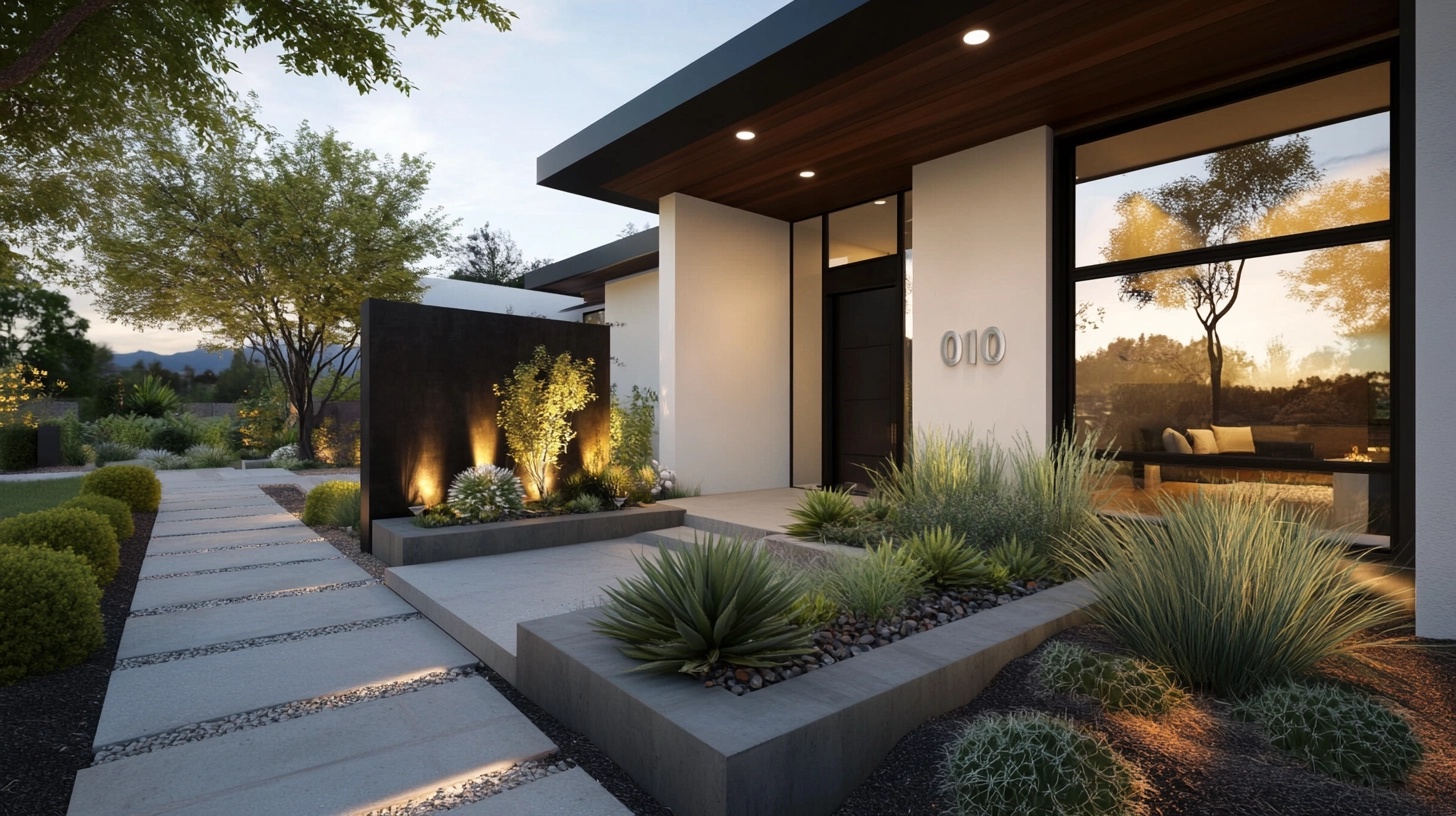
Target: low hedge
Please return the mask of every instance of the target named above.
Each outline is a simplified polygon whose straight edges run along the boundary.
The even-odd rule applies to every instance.
[[[36,430],[22,425],[13,425],[0,428],[0,471],[28,470],[37,467],[38,448]]]
[[[97,586],[105,586],[112,581],[119,567],[119,547],[115,531],[107,517],[91,510],[71,507],[57,508],[22,514],[0,521],[0,545],[43,548],[74,553],[88,561]]]
[[[134,521],[129,507],[124,501],[97,494],[78,495],[58,506],[64,508],[71,507],[89,510],[103,515],[110,523],[119,542],[129,540],[135,532]]]
[[[55,671],[81,662],[105,642],[100,603],[102,595],[85,560],[72,553],[32,547],[0,546],[0,685],[8,685],[27,675]]]
[[[113,465],[93,471],[84,477],[81,488],[82,495],[101,495],[124,501],[133,512],[157,512],[161,497],[161,483],[150,468],[137,465]]]
[[[334,480],[321,483],[308,492],[302,516],[303,523],[310,526],[333,525],[337,505],[360,491],[360,483],[343,480]]]

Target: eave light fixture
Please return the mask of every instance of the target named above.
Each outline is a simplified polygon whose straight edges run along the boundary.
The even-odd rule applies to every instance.
[[[888,202],[887,201],[883,199],[879,199],[881,200],[875,200],[873,203],[876,205],[884,205]]]
[[[812,178],[816,175],[815,171],[811,170],[804,170],[799,172],[799,177],[807,179]]]
[[[978,28],[967,32],[963,37],[963,42],[969,45],[982,45],[990,39],[990,34],[987,30]]]
[[[738,140],[745,141],[753,140],[756,136],[755,132],[748,130],[740,130],[735,135]]]

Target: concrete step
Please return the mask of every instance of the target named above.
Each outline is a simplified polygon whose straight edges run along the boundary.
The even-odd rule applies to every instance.
[[[302,525],[257,530],[245,530],[223,533],[208,533],[161,538],[153,538],[148,545],[147,552],[151,554],[170,552],[187,552],[204,549],[231,547],[280,542],[301,542],[319,539],[317,533]]]
[[[177,814],[231,816],[239,814],[339,814],[361,812],[389,803],[431,793],[438,787],[553,752],[553,744],[482,678],[473,677],[388,698],[361,703],[91,767],[79,772],[70,805],[69,816]],[[561,801],[591,801],[569,781]],[[566,808],[555,813],[613,813],[609,810],[579,811]],[[520,790],[551,781],[554,777],[529,784]],[[598,787],[596,801],[607,794]]]
[[[176,555],[152,556],[145,559],[140,574],[142,578],[176,573],[229,568],[283,562],[325,559],[340,557],[340,551],[328,542],[310,542],[261,547],[224,549],[208,552]]]
[[[386,587],[374,585],[255,601],[249,603],[194,609],[131,619],[127,622],[117,655],[118,660],[276,635],[410,613],[416,610]]]
[[[313,587],[368,579],[369,575],[346,558],[332,560],[275,566],[252,570],[206,574],[138,582],[131,609],[137,610],[246,596],[261,593]]]
[[[429,622],[418,619],[375,628],[340,633],[112,672],[93,745],[95,749],[234,714],[401,680],[427,673],[476,663],[475,657]]]
[[[207,519],[155,523],[152,532],[152,538],[171,536],[244,531],[256,531],[268,528],[287,527],[304,527],[301,523],[290,514],[280,509],[272,513],[243,517]]]
[[[452,808],[448,816],[587,816],[629,816],[632,812],[613,797],[585,771],[579,767],[562,773],[558,773],[517,788],[505,791],[477,802]]]

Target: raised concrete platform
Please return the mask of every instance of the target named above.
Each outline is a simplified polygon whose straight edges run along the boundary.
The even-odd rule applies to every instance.
[[[788,511],[799,506],[806,491],[796,488],[771,489],[667,500],[662,504],[681,508],[687,513],[683,522],[686,526],[718,534],[754,539],[781,533],[793,520]]]
[[[243,571],[206,574],[139,582],[131,609],[137,610],[240,597],[261,593],[322,586],[369,579],[370,575],[346,559],[339,557],[333,560],[283,565]]]
[[[600,587],[614,585],[618,578],[641,574],[634,557],[655,551],[656,546],[629,539],[575,545],[455,561],[393,568],[386,571],[385,584],[510,682],[515,683],[517,623],[600,605],[606,600]]]

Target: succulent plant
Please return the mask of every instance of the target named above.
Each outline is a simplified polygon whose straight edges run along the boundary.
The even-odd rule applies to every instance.
[[[1038,674],[1044,687],[1053,692],[1082,694],[1096,698],[1110,711],[1124,711],[1145,716],[1165,713],[1186,701],[1187,695],[1177,684],[1172,674],[1161,667],[1133,658],[1097,652],[1073,644],[1055,642],[1047,645],[1040,655]]]
[[[827,524],[843,524],[857,521],[863,517],[848,492],[830,488],[821,490],[810,490],[805,493],[798,508],[789,511],[795,522],[784,528],[788,534],[803,539],[820,539],[822,527]]]
[[[1275,746],[1295,757],[1313,769],[1347,781],[1373,785],[1393,784],[1403,781],[1423,754],[1423,749],[1404,717],[1365,695],[1326,684],[1311,685],[1292,683],[1268,687],[1234,707],[1236,716],[1261,723]]]
[[[941,588],[960,588],[975,587],[1002,590],[1009,578],[1004,568],[994,563],[980,550],[966,544],[964,536],[953,533],[949,525],[920,531],[902,539],[901,547],[923,566],[927,573],[929,583]]]
[[[1005,570],[1011,580],[1028,580],[1048,577],[1053,571],[1053,565],[1050,559],[1029,543],[1013,537],[989,549],[988,554],[991,561]]]
[[[492,521],[500,518],[504,513],[523,510],[525,491],[520,481],[509,469],[488,465],[479,465],[461,472],[453,479],[447,495],[449,506],[462,518],[468,521]]]

